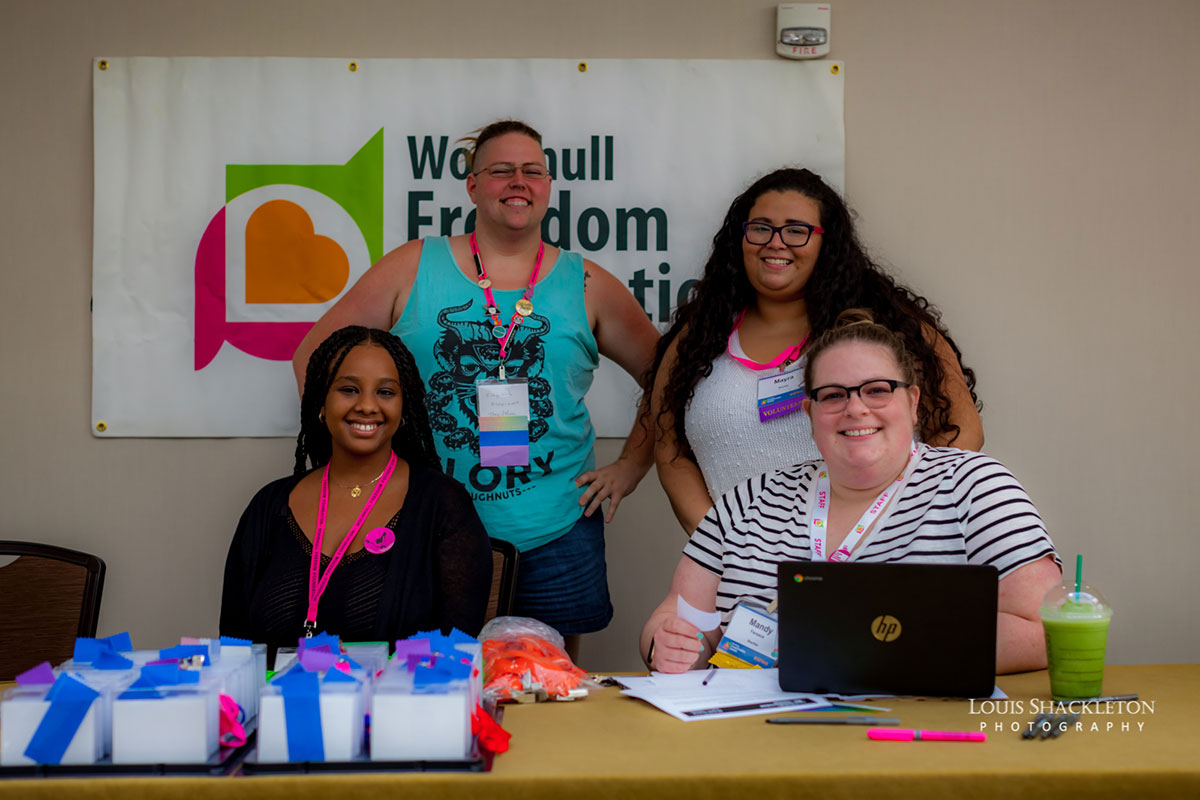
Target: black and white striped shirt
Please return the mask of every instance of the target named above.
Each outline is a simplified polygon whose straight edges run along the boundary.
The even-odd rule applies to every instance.
[[[1051,555],[1061,564],[1036,508],[1016,478],[998,461],[980,453],[950,448],[930,448],[922,445],[912,477],[851,554],[849,561],[978,564],[996,566],[1001,578],[1023,565]],[[682,552],[720,577],[715,604],[726,625],[736,605],[745,599],[764,607],[776,598],[776,564],[790,560],[812,560],[809,526],[809,508],[817,478],[825,463],[819,459],[753,478],[722,495],[697,528]]]

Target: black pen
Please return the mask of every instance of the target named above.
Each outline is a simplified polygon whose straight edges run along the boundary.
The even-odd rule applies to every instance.
[[[1067,718],[1068,714],[1064,713],[1059,715],[1048,715],[1047,720],[1048,724],[1043,724],[1042,729],[1039,733],[1040,739],[1044,740],[1049,738],[1054,735],[1055,728]]]
[[[707,686],[712,677],[715,672],[716,666],[712,665],[709,669],[706,675],[701,684],[701,686]]]
[[[847,716],[845,717],[774,717],[765,719],[767,723],[780,724],[834,724],[857,725],[888,726],[898,725],[901,721],[897,718],[878,718],[867,716]]]
[[[1068,730],[1079,718],[1078,714],[1071,713],[1064,716],[1050,732],[1051,738],[1055,738]]]
[[[1038,713],[1026,729],[1021,734],[1022,739],[1032,739],[1037,737],[1039,733],[1039,728],[1044,721],[1050,716],[1044,713]]]

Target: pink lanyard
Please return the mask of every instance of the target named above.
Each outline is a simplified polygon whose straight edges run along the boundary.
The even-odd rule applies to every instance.
[[[313,540],[308,589],[308,608],[304,625],[306,638],[311,638],[316,629],[316,620],[319,601],[334,571],[339,564],[348,548],[372,511],[393,473],[397,460],[396,454],[392,452],[386,467],[364,507],[335,552],[324,575],[320,575],[321,551],[326,522],[329,493],[329,463],[325,466],[322,476],[321,491],[316,525]]]
[[[521,324],[524,317],[532,313],[533,307],[531,300],[544,255],[544,242],[540,241],[535,263],[529,282],[521,298],[515,303],[515,312],[506,331],[503,326],[501,317],[491,289],[491,282],[485,270],[477,243],[476,235],[473,231],[468,239],[478,275],[478,284],[483,290],[486,303],[485,312],[493,323],[493,335],[500,340],[500,363],[499,375],[502,381],[504,376],[503,362],[506,357],[506,349],[517,325]]]
[[[785,349],[769,362],[765,364],[760,364],[747,358],[744,358],[733,353],[731,347],[733,335],[737,332],[744,318],[745,312],[743,311],[737,317],[727,345],[727,351],[729,356],[752,370],[760,371],[784,366],[799,359],[802,350],[811,335],[810,331],[799,344]]]

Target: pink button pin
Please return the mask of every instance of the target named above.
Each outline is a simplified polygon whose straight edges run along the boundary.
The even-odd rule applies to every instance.
[[[365,549],[374,554],[381,554],[387,551],[393,546],[395,539],[393,531],[386,527],[378,527],[368,532],[365,538]]]

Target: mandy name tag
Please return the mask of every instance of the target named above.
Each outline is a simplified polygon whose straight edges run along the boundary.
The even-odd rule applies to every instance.
[[[772,668],[778,659],[778,619],[761,610],[740,603],[735,609],[723,637],[709,663],[725,668]]]
[[[760,422],[766,422],[795,412],[800,409],[805,396],[803,384],[803,372],[799,369],[794,369],[788,372],[774,374],[759,378],[757,386],[758,394],[757,404]]]
[[[480,465],[485,466],[528,466],[530,462],[529,455],[529,403],[528,380],[517,378],[503,381],[489,379],[476,382],[479,432]]]

